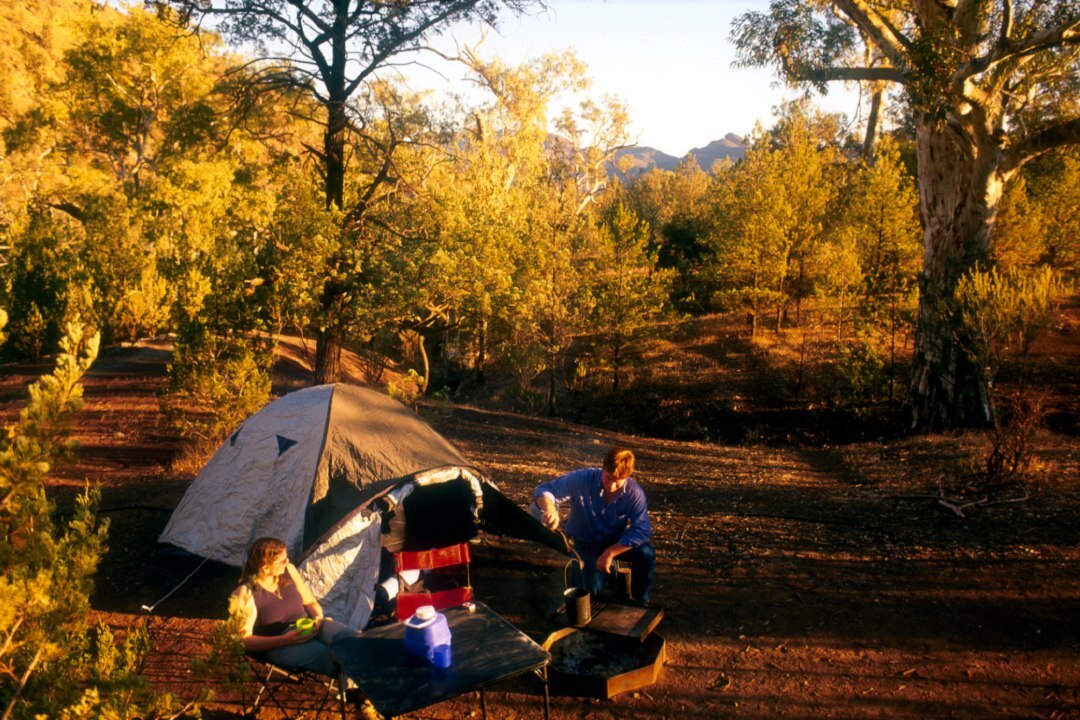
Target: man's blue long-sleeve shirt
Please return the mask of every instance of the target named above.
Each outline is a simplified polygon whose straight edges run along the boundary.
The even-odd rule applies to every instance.
[[[618,543],[628,547],[638,547],[651,539],[651,525],[648,514],[645,494],[639,483],[629,478],[614,499],[609,503],[604,500],[601,480],[602,468],[590,468],[575,471],[538,486],[533,494],[535,499],[547,493],[557,503],[570,501],[570,513],[563,530],[570,536],[584,542],[608,545]]]

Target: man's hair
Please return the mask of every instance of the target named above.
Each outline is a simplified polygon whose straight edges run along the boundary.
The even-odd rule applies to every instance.
[[[276,538],[262,537],[255,540],[249,548],[242,572],[241,583],[250,583],[263,567],[268,564],[282,552],[287,550],[286,544]],[[284,586],[288,584],[288,575],[284,574],[279,580]]]
[[[609,450],[605,456],[603,462],[603,469],[612,474],[616,479],[621,480],[630,476],[634,472],[635,456],[629,449],[616,447]]]

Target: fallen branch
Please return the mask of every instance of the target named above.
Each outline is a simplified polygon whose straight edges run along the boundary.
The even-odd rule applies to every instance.
[[[979,506],[988,502],[988,498],[985,497],[974,501],[963,502],[944,497],[938,497],[938,504],[952,511],[960,518],[965,518],[964,511],[973,507]]]
[[[948,497],[941,493],[937,495],[922,494],[912,495],[897,495],[891,496],[898,499],[929,499],[950,510],[962,519],[966,519],[965,511],[975,507],[987,507],[1006,504],[1024,502],[1031,498],[1028,494],[1017,498],[1010,498],[998,500],[991,500],[987,497],[971,501],[965,501]]]

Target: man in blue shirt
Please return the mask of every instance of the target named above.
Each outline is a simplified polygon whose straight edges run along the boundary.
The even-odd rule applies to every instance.
[[[631,595],[634,600],[647,604],[654,573],[655,553],[651,542],[651,528],[644,490],[631,476],[634,469],[635,457],[629,449],[613,448],[605,456],[602,467],[577,470],[538,486],[534,492],[534,499],[542,523],[550,529],[556,529],[559,523],[558,504],[569,501],[570,507],[565,529],[584,565],[584,585],[594,597],[598,596],[611,572],[616,558],[631,565]],[[581,582],[575,566],[575,583]]]

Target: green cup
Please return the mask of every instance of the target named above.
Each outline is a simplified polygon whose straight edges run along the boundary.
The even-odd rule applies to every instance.
[[[295,623],[295,628],[300,634],[305,636],[313,633],[315,629],[315,620],[309,617],[305,617],[297,620]]]

